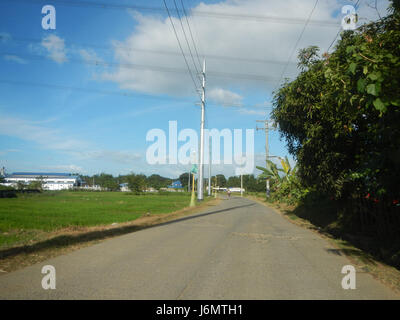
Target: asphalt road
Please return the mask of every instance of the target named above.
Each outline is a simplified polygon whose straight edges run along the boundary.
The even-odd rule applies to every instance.
[[[352,263],[325,240],[313,232],[294,225],[269,208],[247,199],[231,198],[201,213],[192,215],[158,226],[111,239],[12,273],[0,276],[0,299],[201,299],[400,299],[397,295],[369,275],[358,270],[356,274],[356,289],[344,290],[341,285],[344,276],[341,272],[343,266]],[[44,265],[53,265],[56,270],[56,290],[44,290],[41,285],[43,275],[40,271]]]

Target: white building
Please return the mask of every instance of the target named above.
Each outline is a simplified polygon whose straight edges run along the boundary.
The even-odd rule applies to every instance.
[[[229,192],[235,192],[239,193],[243,190],[244,193],[245,191],[244,187],[243,189],[239,187],[231,187],[227,189],[231,191]]]
[[[5,182],[1,184],[7,186],[16,187],[19,182],[27,185],[32,182],[41,181],[43,189],[48,190],[60,190],[71,189],[74,187],[81,186],[83,183],[79,176],[73,175],[70,173],[43,173],[21,172],[16,172],[12,174],[6,174],[4,177]]]
[[[128,183],[121,183],[120,186],[120,190],[123,192],[130,192],[131,190],[129,188]]]

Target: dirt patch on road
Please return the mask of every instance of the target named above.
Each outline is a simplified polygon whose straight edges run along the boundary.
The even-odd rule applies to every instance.
[[[0,275],[47,260],[47,259],[67,253],[105,240],[114,237],[151,227],[156,226],[169,221],[175,220],[188,215],[200,212],[208,207],[217,205],[221,199],[213,199],[204,202],[194,207],[187,207],[178,211],[166,214],[160,214],[154,215],[150,214],[146,214],[139,218],[129,222],[119,223],[115,223],[108,225],[103,225],[88,227],[77,227],[65,228],[52,232],[42,234],[39,240],[23,246],[16,246],[0,250]]]
[[[270,234],[250,233],[239,233],[235,232],[231,235],[252,239],[261,243],[267,242],[272,238],[284,240],[297,240],[300,238],[299,237],[287,235],[276,235]]]

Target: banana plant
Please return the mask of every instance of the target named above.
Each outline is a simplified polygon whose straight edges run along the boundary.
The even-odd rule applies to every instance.
[[[285,174],[284,179],[285,179],[289,182],[293,182],[295,178],[297,170],[297,165],[296,165],[292,168],[286,155],[285,158],[280,158],[281,163],[282,167],[282,172],[286,173]]]
[[[280,158],[282,168],[278,168],[277,165],[270,160],[267,161],[267,167],[265,168],[257,166],[257,169],[264,171],[257,178],[262,179],[268,178],[274,181],[278,186],[285,181],[290,182],[294,182],[296,178],[297,164],[292,168],[286,155],[285,159]],[[279,173],[281,172],[285,174],[282,177]]]
[[[271,180],[273,180],[279,186],[283,179],[282,178],[279,174],[279,172],[283,172],[283,169],[278,168],[277,165],[270,160],[267,160],[267,167],[265,168],[258,166],[256,168],[262,171],[263,171],[258,177],[259,179],[268,178]]]

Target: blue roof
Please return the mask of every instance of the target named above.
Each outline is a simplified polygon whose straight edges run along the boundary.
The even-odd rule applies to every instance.
[[[169,188],[183,188],[182,183],[178,180],[173,182],[172,182],[170,186],[167,187]]]

